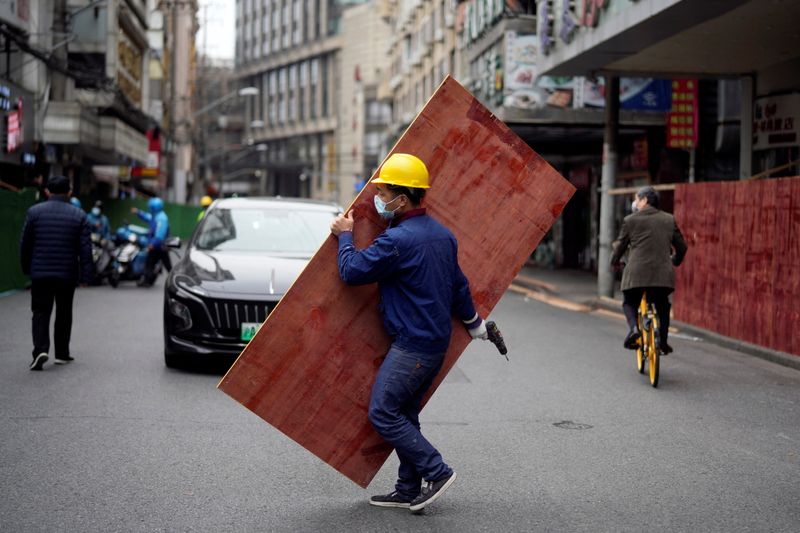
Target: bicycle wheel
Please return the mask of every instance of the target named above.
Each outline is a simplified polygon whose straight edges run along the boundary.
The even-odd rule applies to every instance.
[[[658,340],[658,323],[654,312],[651,309],[650,314],[649,326],[647,333],[647,346],[649,369],[649,373],[650,383],[653,387],[657,387],[659,376],[659,370],[660,362]]]
[[[644,319],[641,309],[639,309],[637,315],[637,323],[640,334],[638,340],[638,346],[636,350],[636,359],[637,369],[639,373],[644,373],[646,358],[647,358],[644,331],[643,327]]]

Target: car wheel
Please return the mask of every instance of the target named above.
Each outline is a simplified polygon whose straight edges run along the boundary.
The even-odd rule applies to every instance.
[[[168,352],[165,350],[164,354],[164,358],[166,367],[171,368],[178,368],[180,365],[180,359],[178,355],[173,353]]]

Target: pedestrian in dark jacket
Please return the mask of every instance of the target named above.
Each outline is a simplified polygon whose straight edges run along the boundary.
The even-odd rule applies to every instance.
[[[72,322],[72,305],[76,284],[88,285],[92,278],[92,255],[89,225],[84,212],[69,203],[71,190],[68,178],[56,175],[48,180],[46,191],[48,201],[32,206],[27,212],[20,243],[22,271],[31,277],[33,360],[30,365],[30,370],[41,370],[48,357],[50,344],[49,327],[51,313],[55,302],[56,314],[54,328],[55,364],[65,364],[75,359],[70,354],[69,345]]]
[[[671,353],[674,349],[667,343],[671,307],[669,296],[675,289],[675,267],[680,265],[687,251],[687,246],[673,216],[658,209],[659,201],[658,192],[648,186],[638,190],[633,203],[633,213],[625,218],[611,260],[612,266],[618,267],[625,252],[629,254],[623,273],[621,287],[624,296],[623,308],[629,327],[629,332],[624,341],[624,346],[629,349],[637,349],[636,339],[640,336],[637,323],[638,307],[645,290],[648,301],[654,303],[660,324],[660,346],[663,353]]]
[[[420,204],[429,185],[428,170],[421,160],[410,154],[394,154],[382,165],[379,177],[372,181],[378,185],[374,203],[380,216],[393,222],[368,248],[358,251],[353,244],[353,220],[351,212],[334,220],[330,231],[339,238],[338,265],[341,279],[352,286],[378,282],[384,326],[392,341],[372,388],[368,416],[376,431],[394,447],[400,460],[398,480],[392,493],[372,497],[369,503],[376,506],[410,508],[412,512],[418,512],[438,498],[456,479],[456,472],[442,460],[442,456],[420,432],[419,413],[422,399],[440,370],[450,341],[452,315],[461,319],[473,338],[487,339],[486,325],[475,310],[468,283],[458,264],[456,239],[450,231],[427,214]]]

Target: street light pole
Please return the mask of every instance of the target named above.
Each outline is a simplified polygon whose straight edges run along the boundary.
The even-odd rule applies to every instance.
[[[237,91],[233,91],[221,97],[206,105],[192,114],[192,118],[195,119],[207,113],[218,106],[236,97],[249,96],[255,96],[259,94],[259,89],[251,86],[241,88]],[[224,176],[226,172],[226,167],[227,153],[223,151],[220,162],[221,174],[219,181],[219,188],[218,193],[219,197],[223,197],[224,180]],[[207,160],[205,152],[207,145],[204,139],[203,144],[203,158]],[[225,141],[225,136],[223,132],[223,145]],[[203,135],[205,138],[205,131]]]

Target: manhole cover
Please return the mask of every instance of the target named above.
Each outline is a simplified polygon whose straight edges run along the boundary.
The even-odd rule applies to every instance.
[[[552,424],[556,427],[561,429],[580,430],[591,429],[593,426],[587,424],[579,423],[571,421],[562,421]]]

